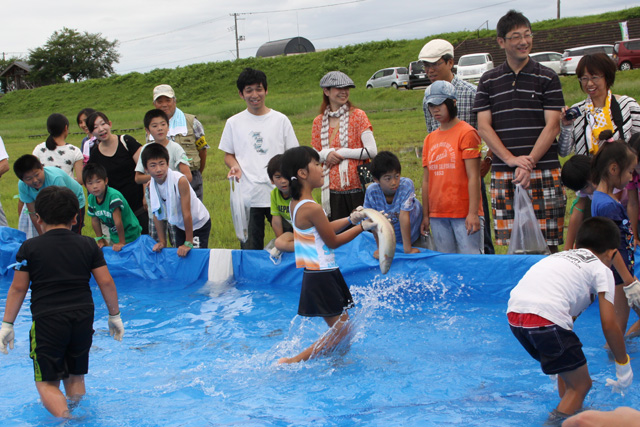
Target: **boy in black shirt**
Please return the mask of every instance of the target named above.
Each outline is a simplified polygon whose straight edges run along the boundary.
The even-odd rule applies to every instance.
[[[35,200],[36,219],[45,233],[24,242],[16,255],[17,262],[12,283],[7,296],[6,307],[0,332],[0,351],[7,354],[7,344],[12,350],[14,339],[13,324],[31,283],[31,309],[33,321],[30,333],[30,356],[33,360],[36,386],[45,408],[55,416],[69,418],[70,414],[67,400],[59,388],[62,379],[68,400],[77,402],[85,393],[84,376],[88,371],[88,355],[92,343],[94,308],[89,281],[92,273],[99,287],[109,312],[108,324],[110,333],[117,340],[121,340],[124,330],[119,310],[117,291],[101,251],[93,239],[70,231],[75,222],[79,203],[74,193],[66,187],[50,186],[40,191]]]

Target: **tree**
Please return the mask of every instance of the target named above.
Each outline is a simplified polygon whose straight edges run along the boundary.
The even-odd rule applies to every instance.
[[[113,64],[119,62],[119,54],[116,49],[117,40],[110,42],[100,34],[80,33],[76,30],[64,27],[61,31],[55,31],[45,45],[30,51],[29,62],[32,67],[31,80],[43,84],[51,84],[67,80],[76,82],[84,79],[105,77],[114,72]]]

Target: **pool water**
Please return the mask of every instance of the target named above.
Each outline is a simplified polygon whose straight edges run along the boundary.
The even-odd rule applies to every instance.
[[[299,282],[265,287],[263,283],[211,284],[185,284],[135,279],[117,281],[126,333],[122,342],[113,341],[107,333],[106,308],[97,288],[93,289],[96,306],[96,332],[90,358],[90,372],[86,377],[87,395],[74,411],[75,419],[63,422],[50,416],[39,402],[28,352],[29,309],[26,301],[15,324],[16,347],[8,356],[0,355],[3,381],[0,402],[0,423],[4,426],[248,426],[340,426],[363,425],[390,426],[518,426],[541,425],[559,400],[554,385],[511,335],[505,313],[508,291],[502,287],[445,283],[437,276],[389,275],[357,283],[348,279],[357,306],[350,311],[354,323],[350,342],[326,357],[295,365],[277,366],[279,357],[295,355],[327,330],[323,320],[296,317]],[[575,331],[582,340],[594,383],[585,403],[592,408],[607,410],[620,406],[640,407],[639,378],[624,395],[614,394],[604,385],[607,378],[615,376],[614,365],[604,349],[597,306],[592,306],[577,320]],[[4,307],[9,281],[0,280],[0,304]],[[638,352],[638,341],[630,341],[628,349],[632,357]]]

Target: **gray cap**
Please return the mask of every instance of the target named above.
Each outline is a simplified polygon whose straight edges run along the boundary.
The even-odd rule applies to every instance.
[[[433,63],[437,62],[441,57],[447,54],[454,56],[454,50],[453,45],[449,42],[445,40],[441,39],[433,39],[424,45],[419,54],[419,60],[428,62]]]
[[[446,99],[450,99],[457,100],[457,97],[455,93],[455,88],[452,84],[445,80],[438,80],[427,87],[425,91],[425,95],[426,103],[434,105],[440,105],[445,102]]]
[[[175,98],[175,93],[171,86],[167,84],[162,84],[157,86],[156,86],[153,91],[153,101],[155,102],[159,97],[164,96],[168,97],[169,98]]]
[[[329,88],[333,87],[340,88],[354,88],[356,87],[352,79],[342,72],[338,71],[331,71],[324,75],[320,81],[320,88]]]

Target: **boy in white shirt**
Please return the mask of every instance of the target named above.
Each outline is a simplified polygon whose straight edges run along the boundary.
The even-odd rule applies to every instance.
[[[169,168],[169,154],[166,148],[159,144],[148,144],[140,156],[147,172],[151,177],[149,192],[150,192],[150,204],[154,217],[155,226],[158,232],[159,242],[153,247],[154,251],[158,252],[167,246],[164,224],[160,221],[166,219],[175,228],[176,236],[175,245],[178,249],[178,256],[185,257],[192,248],[207,248],[211,224],[210,216],[205,206],[198,198],[184,175]]]
[[[267,107],[265,103],[267,92],[267,77],[262,71],[246,68],[239,74],[237,85],[240,97],[246,102],[247,109],[227,119],[218,149],[225,152],[224,162],[230,168],[228,178],[233,177],[238,181],[242,180],[243,190],[251,193],[251,201],[248,238],[246,243],[241,244],[242,249],[262,249],[264,245],[265,218],[271,223],[270,205],[271,207],[270,193],[274,187],[267,173],[267,164],[273,156],[284,153],[287,149],[300,146],[290,121],[285,115]]]
[[[541,364],[542,370],[547,375],[558,374],[558,389],[561,401],[550,416],[550,421],[558,421],[571,415],[580,409],[592,383],[580,340],[573,331],[573,322],[594,300],[598,300],[603,333],[610,349],[615,357],[617,381],[608,378],[607,384],[616,390],[626,388],[631,384],[633,375],[623,336],[617,322],[613,303],[615,288],[611,264],[620,242],[620,233],[614,222],[604,217],[594,217],[584,221],[577,233],[576,242],[577,249],[560,252],[543,259],[531,267],[515,288],[511,291],[507,313],[512,332],[528,353]],[[635,281],[628,288],[640,285]]]

